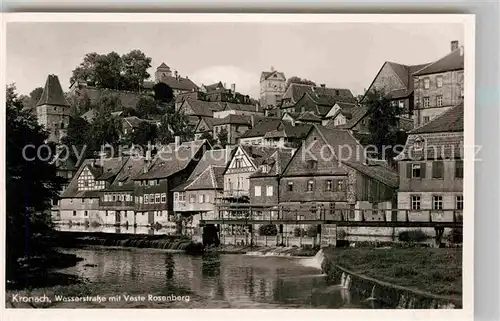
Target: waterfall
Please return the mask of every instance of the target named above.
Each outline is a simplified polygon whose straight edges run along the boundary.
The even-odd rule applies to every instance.
[[[321,269],[322,264],[325,258],[324,252],[321,248],[314,257],[306,258],[307,259],[302,259],[301,264],[305,266],[312,267],[319,269]]]
[[[346,279],[345,280],[345,285],[344,283],[343,288],[348,289],[349,291],[351,283],[352,279],[350,275],[347,275]]]
[[[346,276],[346,275],[343,271],[341,277],[341,278],[339,286],[344,287]]]

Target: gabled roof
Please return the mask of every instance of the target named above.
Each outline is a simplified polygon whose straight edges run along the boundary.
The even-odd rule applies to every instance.
[[[160,69],[169,69],[170,71],[170,67],[168,66],[163,62],[162,61],[161,66],[160,64],[157,68],[157,70]]]
[[[204,190],[223,189],[223,173],[225,169],[225,166],[218,166],[210,165],[200,174],[191,181],[184,187],[184,190]]]
[[[246,125],[251,126],[252,124],[252,120],[250,115],[236,115],[230,114],[223,118],[213,118],[213,125],[233,124],[238,125]]]
[[[341,129],[351,129],[356,126],[359,122],[361,120],[366,116],[368,112],[367,108],[364,107],[360,105],[356,105],[358,106],[353,107],[342,113],[346,119],[346,123],[341,125],[335,126],[333,125],[333,121],[330,122],[327,127]]]
[[[261,81],[264,80],[268,79],[275,74],[280,77],[285,79],[285,76],[283,72],[276,71],[272,71],[268,72],[267,71],[263,71],[261,74]]]
[[[464,107],[463,102],[446,111],[440,115],[436,117],[429,122],[409,132],[411,134],[431,133],[450,132],[462,132],[464,129]]]
[[[241,137],[241,138],[262,137],[269,131],[277,129],[281,122],[281,119],[277,118],[268,118],[261,120],[255,124],[256,125],[244,133]]]
[[[70,106],[66,99],[57,75],[49,74],[47,78],[42,94],[39,100],[36,105],[37,106],[46,105],[50,105],[68,107]]]
[[[228,102],[226,102],[224,108],[224,110],[231,110],[242,111],[253,112],[257,112],[256,107],[255,105],[247,104],[240,104]]]
[[[413,73],[414,76],[420,76],[429,74],[440,73],[448,71],[459,70],[464,70],[464,56],[463,47],[460,47],[445,56],[423,68]]]
[[[158,152],[153,163],[148,169],[147,173],[141,174],[135,177],[134,180],[151,179],[167,178],[185,169],[191,162],[199,151],[207,142],[206,140],[194,140],[196,141],[185,142],[176,147],[175,143],[171,143]]]
[[[163,77],[162,78],[162,82],[166,84],[173,89],[181,90],[186,91],[194,91],[198,90],[198,87],[193,81],[186,77],[176,76],[178,77],[172,76],[165,76]],[[157,82],[150,81],[146,81],[143,83],[143,87],[147,89],[152,89],[156,83]]]
[[[146,161],[144,157],[139,157],[136,155],[129,158],[123,166],[121,170],[116,177],[113,182],[106,190],[109,191],[115,191],[132,190],[134,187],[134,183],[133,178],[143,173],[144,169],[146,165]]]
[[[251,175],[250,174],[250,178],[262,177],[277,176],[281,175],[285,169],[287,164],[289,163],[293,155],[293,150],[276,150],[267,160],[263,161],[261,165],[265,164],[270,165],[270,170],[264,173],[263,168],[259,168],[256,172]]]
[[[345,161],[344,163],[349,166],[362,173],[388,186],[395,188],[399,187],[399,180],[397,172],[393,170],[386,165],[374,164],[369,165],[365,164],[361,164],[356,162]]]
[[[302,112],[289,112],[285,113],[288,114],[295,120],[301,121],[318,122],[318,123],[322,121],[322,119],[318,116],[310,111],[306,111]]]
[[[200,100],[185,100],[182,105],[186,104],[191,107],[195,115],[213,117],[213,113],[217,111],[221,111],[223,110],[223,106],[221,103],[217,102],[211,102]]]
[[[244,152],[248,157],[255,167],[257,168],[278,150],[281,148],[275,147],[256,145],[257,146],[249,145],[238,145]],[[283,150],[288,150],[292,151],[292,149],[283,148]],[[236,150],[232,153],[234,154]]]
[[[84,168],[88,168],[94,177],[95,180],[109,180],[115,177],[121,170],[124,164],[128,161],[128,157],[120,158],[122,157],[117,157],[108,159],[107,158],[97,159],[86,159],[75,174],[67,188],[64,191],[60,197],[63,198],[74,198],[97,197],[99,196],[99,190],[87,191],[78,191],[78,179]]]
[[[219,89],[220,88],[224,88],[224,86],[220,80],[219,82],[209,85],[203,85],[203,86],[207,91],[208,92],[215,91]]]
[[[231,158],[231,154],[235,147],[227,147],[224,149],[219,149],[209,150],[205,152],[200,161],[195,168],[188,179],[188,181],[192,181],[206,169],[210,166],[226,166],[229,162]]]
[[[317,104],[331,106],[337,101],[348,102],[354,102],[355,99],[352,93],[349,89],[341,88],[331,88],[327,87],[315,86],[303,84],[291,83],[283,95],[283,98],[291,98],[291,101],[294,103],[298,102],[305,94],[309,94],[309,95]]]

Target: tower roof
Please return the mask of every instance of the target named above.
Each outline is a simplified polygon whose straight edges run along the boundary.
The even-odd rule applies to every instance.
[[[170,67],[168,66],[167,66],[163,61],[161,65],[156,68],[159,69],[169,69],[170,71]]]
[[[42,95],[36,106],[45,105],[50,105],[65,106],[69,107],[69,103],[67,101],[65,97],[57,75],[50,74],[52,75],[48,75]]]

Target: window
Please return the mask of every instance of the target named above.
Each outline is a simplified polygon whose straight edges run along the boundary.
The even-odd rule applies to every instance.
[[[335,204],[334,202],[330,202],[329,207],[330,215],[334,215],[335,213]]]
[[[422,168],[421,164],[411,164],[411,178],[421,178],[422,172]]]
[[[441,88],[443,85],[443,78],[440,76],[439,76],[436,78],[437,82],[436,84],[438,88]]]
[[[393,100],[392,102],[391,100],[391,105],[392,107],[396,107],[397,105],[397,101]]]
[[[149,204],[149,195],[148,194],[144,194],[144,204]]]
[[[73,216],[76,216],[77,214],[77,212],[75,211],[73,211]]]
[[[440,179],[444,177],[443,176],[444,168],[443,161],[434,161],[432,164],[432,177]]]
[[[149,183],[150,186],[154,186],[155,184],[155,180],[150,180]]]
[[[455,208],[458,210],[463,210],[463,207],[464,199],[462,195],[458,195],[460,196],[456,196],[455,203]]]
[[[114,193],[112,196],[112,201],[116,201],[116,196]]]
[[[205,199],[204,198],[204,194],[200,194],[199,197],[199,203],[204,203]]]
[[[430,116],[424,116],[423,119],[423,124],[428,123],[430,120]]]
[[[119,202],[123,201],[123,195],[122,194],[118,194],[118,200]]]
[[[52,205],[58,205],[58,200],[57,199],[53,199],[52,201]]]
[[[255,186],[254,189],[254,195],[257,196],[261,196],[261,186]]]
[[[464,174],[463,161],[461,160],[455,162],[455,178],[463,178]]]
[[[307,169],[312,170],[316,170],[317,168],[317,160],[308,160],[307,163]]]
[[[123,211],[125,219],[127,216],[127,211]]]
[[[137,196],[135,196],[135,203],[139,203],[139,197]]]
[[[119,186],[123,186],[123,182],[121,181],[119,182],[118,183]]]
[[[266,196],[273,196],[273,186],[267,186],[266,189]]]
[[[205,200],[206,203],[210,203],[210,195],[206,195]]]
[[[404,100],[399,100],[399,108],[404,108],[405,107],[405,103]]]
[[[175,202],[180,200],[179,197],[179,193],[178,192],[174,192],[174,200]]]
[[[428,97],[423,97],[423,106],[424,108],[428,108],[430,105],[430,98]]]
[[[418,151],[421,150],[422,150],[424,141],[424,139],[420,137],[417,137],[414,142],[413,146],[414,150]]]
[[[343,180],[338,180],[337,183],[337,191],[341,191],[339,192],[345,191],[345,181]]]
[[[412,195],[411,198],[411,209],[414,210],[419,210],[420,208],[421,201],[421,197],[418,195]]]
[[[107,210],[105,212],[105,216],[108,216],[109,214]]]
[[[195,203],[195,197],[196,196],[192,195],[190,197],[190,203]]]
[[[293,182],[288,182],[287,186],[288,190],[289,191],[293,191]]]
[[[332,191],[333,183],[332,185],[332,180],[327,180],[326,183],[326,191]]]
[[[166,193],[162,193],[161,196],[161,203],[166,203]]]
[[[309,180],[307,183],[307,190],[308,192],[312,192],[314,188],[314,182],[313,180]]]
[[[443,208],[443,197],[440,195],[434,195],[433,198],[433,209],[436,210],[442,210]]]
[[[436,95],[436,106],[440,107],[443,106],[443,97],[442,95],[438,95],[437,97]]]
[[[155,195],[155,203],[159,204],[160,202],[160,194],[158,193],[156,194]]]
[[[156,181],[156,185],[159,185],[160,183],[160,179],[157,179]]]
[[[425,78],[424,81],[424,89],[429,89],[430,87],[430,80],[429,78]]]
[[[88,211],[85,210],[84,212],[84,216],[88,216]]]
[[[139,196],[139,203],[142,204],[143,204],[143,196]]]

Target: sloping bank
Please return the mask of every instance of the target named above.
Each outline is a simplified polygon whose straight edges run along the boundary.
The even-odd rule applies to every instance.
[[[192,241],[189,237],[181,235],[142,235],[94,232],[68,232],[58,231],[55,235],[58,246],[71,248],[91,245],[108,246],[147,248],[165,249],[181,251],[194,254],[203,252],[203,244]]]
[[[376,300],[391,308],[414,309],[462,308],[462,254],[461,249],[405,248],[352,248],[338,249],[326,248],[324,252],[324,258],[322,268],[330,283],[337,284],[368,299]]]

